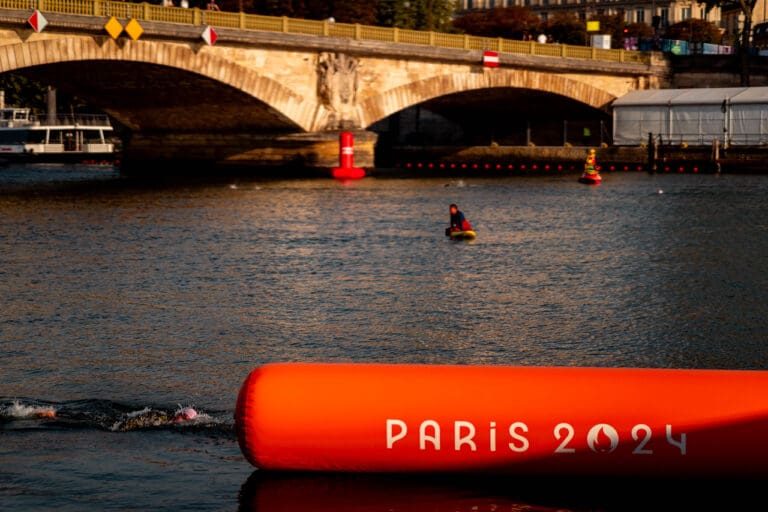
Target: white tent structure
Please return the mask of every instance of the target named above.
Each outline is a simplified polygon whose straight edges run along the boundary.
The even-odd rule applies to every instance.
[[[637,145],[648,141],[649,135],[660,136],[662,143],[680,144],[684,142],[690,145],[711,145],[715,139],[727,145],[768,145],[768,87],[733,87],[725,88],[667,89],[633,91],[612,102],[613,116],[613,143],[618,146]]]

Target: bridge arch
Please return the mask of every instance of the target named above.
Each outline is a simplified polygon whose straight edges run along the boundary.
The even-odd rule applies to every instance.
[[[9,44],[0,46],[0,66],[5,71],[69,63],[115,61],[165,67],[200,76],[209,81],[228,87],[260,102],[272,117],[272,123],[282,124],[284,129],[292,131],[300,130],[307,131],[311,130],[316,117],[324,108],[311,98],[293,90],[278,80],[260,73],[256,70],[209,51],[199,44],[181,44],[152,41],[131,41],[122,39],[117,41],[105,36],[74,36],[70,35]],[[111,112],[120,120],[119,105],[98,105]],[[138,128],[129,121],[125,124],[132,128]]]
[[[367,127],[397,112],[432,99],[457,93],[496,88],[514,88],[531,89],[563,96],[597,109],[604,110],[617,96],[588,83],[565,76],[546,73],[530,70],[508,69],[495,69],[491,72],[455,72],[427,78],[406,84],[384,91],[380,94],[368,97],[358,103],[358,113],[362,126]]]
[[[530,111],[548,116],[537,121],[548,122],[565,111],[573,113],[575,121],[607,115],[610,102],[628,91],[659,85],[667,67],[635,63],[595,62],[585,58],[505,55],[501,68],[489,69],[479,65],[479,51],[446,49],[333,37],[267,33],[261,30],[226,29],[216,45],[207,45],[200,40],[200,26],[145,20],[140,41],[122,35],[115,39],[105,34],[103,17],[51,15],[46,30],[37,33],[28,28],[25,14],[0,22],[0,71],[16,71],[101,108],[126,127],[123,164],[129,160],[136,169],[145,161],[182,161],[238,166],[278,162],[327,167],[338,163],[338,129],[356,129],[356,164],[370,167],[379,131],[365,131],[393,114],[427,102],[432,114],[461,125],[467,142],[485,129],[520,131],[497,115],[497,125],[485,127],[485,119],[497,112],[497,106],[506,102],[506,111],[517,115],[520,105],[530,105]],[[415,109],[396,121],[391,130],[407,135],[409,116],[421,112]]]

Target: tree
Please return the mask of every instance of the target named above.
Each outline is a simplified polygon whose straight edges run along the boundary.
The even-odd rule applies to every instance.
[[[699,45],[703,43],[719,43],[722,36],[721,29],[715,24],[711,22],[699,19],[689,19],[669,26],[664,33],[666,39],[684,40],[695,45]]]
[[[518,6],[499,7],[485,11],[468,13],[453,20],[453,26],[465,33],[475,35],[489,37],[498,37],[510,39],[522,39],[525,33],[535,34],[541,31],[541,19],[526,8]]]
[[[47,113],[48,105],[48,92],[49,86],[29,78],[18,72],[8,72],[0,74],[0,90],[4,91],[6,106],[29,107],[37,114]],[[81,98],[56,91],[56,101],[57,111],[61,113],[83,112],[92,113],[97,109],[84,102]]]
[[[585,24],[578,17],[574,12],[558,11],[545,23],[544,31],[552,36],[555,41],[562,44],[579,45],[584,45],[586,38]]]
[[[441,31],[448,31],[452,29],[451,22],[456,8],[454,0],[406,0],[403,4],[409,4],[414,21],[414,28],[418,30]]]
[[[325,3],[331,5],[329,16],[335,19],[335,21],[345,23],[356,23],[368,25],[375,25],[377,21],[377,0],[337,0]],[[324,19],[328,17],[323,18],[317,19]]]
[[[406,9],[403,1],[397,0],[379,0],[378,5],[377,24],[381,26],[390,27],[405,28],[407,23],[406,16]]]
[[[293,16],[295,13],[292,0],[255,0],[253,3],[253,11],[258,14],[273,16]]]
[[[416,30],[424,30],[444,32],[453,30],[450,23],[455,9],[455,0],[378,0],[377,5],[378,14],[377,23],[382,26]]]
[[[734,11],[739,12],[743,15],[743,22],[740,34],[741,38],[740,42],[737,46],[737,52],[740,60],[741,86],[749,86],[750,79],[749,60],[753,19],[753,13],[757,0],[702,0],[708,11],[719,6],[721,13],[732,12]]]
[[[40,112],[45,112],[47,105],[47,86],[31,80],[20,74],[12,72],[0,73],[0,90],[4,90],[5,100],[5,104],[9,106],[28,107]]]
[[[218,0],[224,3],[241,1],[250,6],[249,12],[273,16],[285,16],[297,18],[322,20],[330,18],[342,23],[354,23],[420,30],[447,31],[451,29],[450,22],[455,9],[455,0]]]

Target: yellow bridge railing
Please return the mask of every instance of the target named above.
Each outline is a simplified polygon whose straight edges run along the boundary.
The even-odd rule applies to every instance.
[[[147,21],[199,25],[246,30],[264,31],[398,43],[457,49],[497,51],[501,53],[584,59],[647,64],[651,58],[644,52],[536,42],[411,30],[342,23],[240,13],[203,10],[196,8],[166,7],[147,3],[101,0],[0,0],[0,9],[29,10],[35,9],[44,12],[102,17],[133,18],[139,21]]]

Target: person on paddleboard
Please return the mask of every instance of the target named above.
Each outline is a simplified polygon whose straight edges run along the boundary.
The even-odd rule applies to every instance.
[[[451,232],[464,231],[471,231],[472,227],[465,217],[463,213],[458,208],[456,204],[451,204],[449,208],[450,214],[450,227],[446,229],[446,235],[450,235]]]

